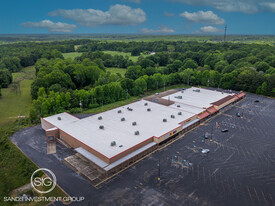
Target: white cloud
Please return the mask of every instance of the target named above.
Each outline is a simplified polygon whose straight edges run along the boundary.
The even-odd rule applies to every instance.
[[[141,29],[141,33],[147,34],[158,33],[173,33],[176,31],[172,29],[171,29],[166,26],[161,26],[156,30],[145,28]]]
[[[201,27],[199,32],[198,30],[196,33],[209,33],[222,32],[223,30],[217,28],[212,26],[204,26],[206,27]]]
[[[225,21],[224,19],[219,17],[211,11],[205,11],[207,12],[202,11],[194,12],[195,13],[190,13],[186,11],[182,13],[181,12],[180,16],[186,19],[191,22],[201,23],[215,25],[220,25],[225,23]]]
[[[180,2],[185,4],[201,6],[209,6],[217,9],[218,10],[226,12],[240,12],[247,13],[249,14],[258,12],[259,10],[259,0],[167,0],[169,1],[176,2]],[[260,1],[265,2],[272,2],[272,0],[260,0]]]
[[[168,17],[172,17],[176,14],[168,12],[164,12],[164,15]]]
[[[92,9],[80,9],[64,10],[62,9],[54,11],[49,13],[49,15],[54,16],[61,16],[68,19],[72,19],[78,24],[87,27],[94,27],[100,25],[134,25],[145,22],[146,20],[146,15],[145,13],[141,8],[133,9],[129,6],[117,4],[116,5],[109,7],[111,8],[107,11],[98,10]]]
[[[261,6],[264,10],[268,11],[275,12],[275,2],[263,2],[259,4],[261,5]]]
[[[29,28],[44,28],[48,29],[49,32],[72,32],[75,28],[76,30],[77,26],[72,24],[70,24],[59,22],[55,23],[49,20],[44,20],[40,22],[26,22],[21,24],[21,26]]]

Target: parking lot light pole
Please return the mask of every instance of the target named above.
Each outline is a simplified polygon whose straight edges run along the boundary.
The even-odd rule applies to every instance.
[[[160,181],[160,156],[158,154],[158,181]]]

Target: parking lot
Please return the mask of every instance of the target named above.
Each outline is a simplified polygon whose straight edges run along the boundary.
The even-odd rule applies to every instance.
[[[67,149],[63,149],[59,144],[57,148],[57,154],[47,156],[44,149],[39,149],[45,142],[43,131],[39,126],[27,129],[15,134],[11,139],[28,156],[41,167],[46,167],[50,169],[56,174],[59,185],[72,196],[85,196],[85,201],[80,205],[181,205],[242,206],[260,206],[264,205],[271,206],[275,204],[275,100],[248,94],[247,98],[226,112],[215,117],[187,134],[172,144],[166,145],[156,152],[104,183],[95,188],[65,165],[59,163],[66,157],[73,153]],[[202,149],[210,149],[209,153],[201,154]],[[210,135],[207,139],[202,138],[206,132]],[[221,129],[228,129],[228,132],[221,133]],[[254,103],[255,99],[261,102]],[[235,115],[239,112],[241,117]],[[71,205],[79,205],[78,202]]]

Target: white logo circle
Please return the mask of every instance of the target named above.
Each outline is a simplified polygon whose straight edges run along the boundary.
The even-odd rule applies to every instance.
[[[31,177],[31,184],[32,186],[37,192],[45,194],[50,192],[55,188],[57,180],[55,174],[50,170],[46,168],[40,168],[33,172],[32,176]],[[48,177],[35,177],[34,179],[34,175],[39,171],[51,173],[50,174],[51,177],[47,176]],[[42,187],[44,186],[49,187],[51,188],[45,191],[42,190],[42,191],[38,189],[38,187]]]

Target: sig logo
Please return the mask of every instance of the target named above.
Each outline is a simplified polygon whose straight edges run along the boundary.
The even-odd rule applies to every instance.
[[[48,193],[52,191],[55,188],[56,184],[56,177],[54,173],[50,170],[46,168],[42,168],[38,169],[32,174],[31,179],[31,184],[32,186],[37,192],[42,193]],[[44,172],[50,176],[44,177],[36,177],[36,174],[41,171]]]

